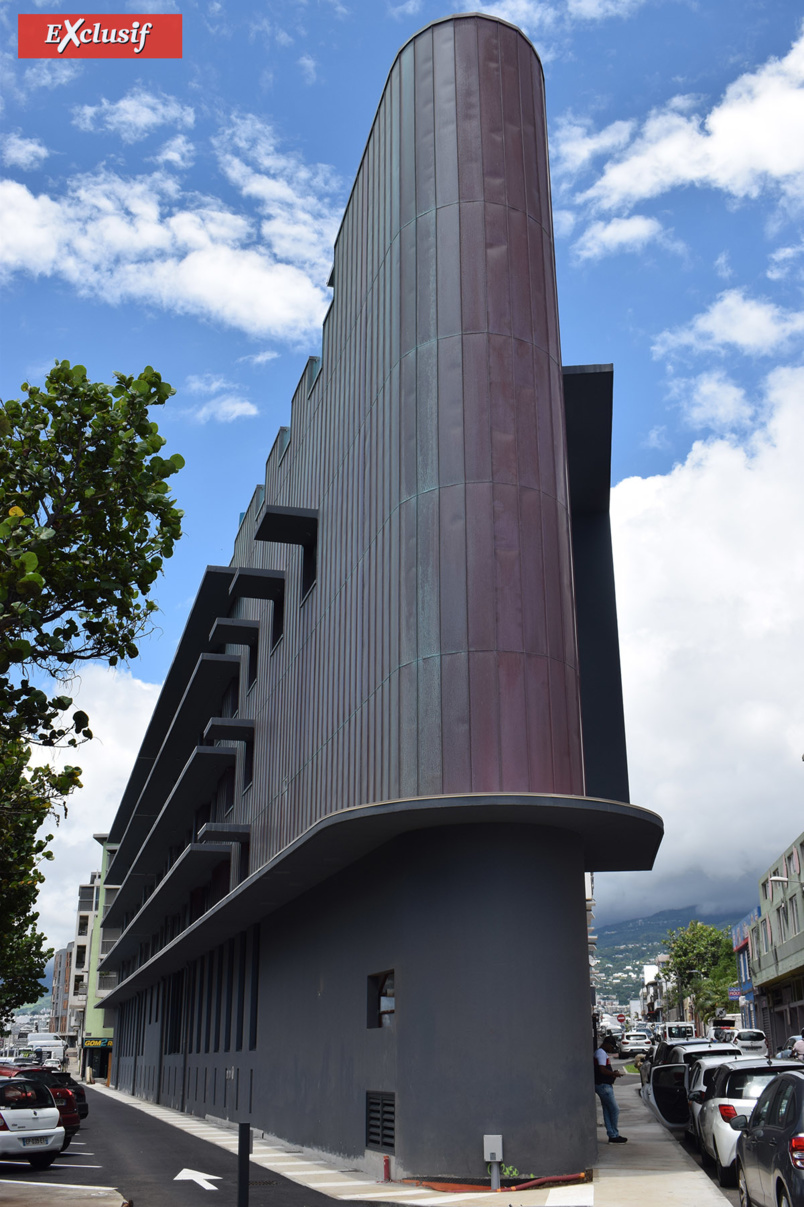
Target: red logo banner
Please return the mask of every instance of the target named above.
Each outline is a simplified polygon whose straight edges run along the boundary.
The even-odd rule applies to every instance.
[[[71,59],[102,58],[182,58],[182,16],[178,14],[18,14],[18,58],[42,58]]]

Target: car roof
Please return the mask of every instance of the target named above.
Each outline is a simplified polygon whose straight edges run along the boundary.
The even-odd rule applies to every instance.
[[[779,1072],[786,1071],[801,1071],[795,1064],[785,1060],[777,1059],[760,1058],[748,1056],[734,1058],[724,1062],[721,1067],[729,1071],[736,1071],[754,1068],[758,1070],[769,1069],[774,1069]]]

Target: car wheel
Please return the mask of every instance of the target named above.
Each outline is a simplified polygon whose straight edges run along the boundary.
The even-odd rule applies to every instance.
[[[725,1167],[720,1162],[719,1157],[716,1157],[716,1170],[718,1182],[721,1187],[728,1187],[734,1185],[735,1181],[734,1172],[734,1166],[730,1165]]]
[[[69,1146],[73,1137],[70,1135],[66,1135],[63,1143],[61,1149],[63,1153]]]
[[[33,1156],[28,1159],[30,1164],[33,1169],[40,1170],[47,1169],[52,1165],[56,1158],[55,1154],[43,1155]]]
[[[790,1207],[790,1200],[786,1188],[782,1186],[779,1190],[778,1207]]]
[[[701,1137],[700,1145],[701,1161],[703,1168],[711,1168],[714,1162],[712,1157],[709,1153],[702,1138]]]
[[[740,1207],[753,1207],[751,1198],[748,1192],[745,1172],[742,1166],[738,1165],[737,1177],[739,1198],[739,1203]]]

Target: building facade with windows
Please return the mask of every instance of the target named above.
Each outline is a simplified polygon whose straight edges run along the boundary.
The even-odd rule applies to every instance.
[[[753,974],[757,1026],[766,1032],[774,1052],[793,1034],[804,1032],[804,875],[804,832],[773,863],[759,880],[759,916],[751,931]]]
[[[502,1134],[505,1162],[544,1174],[574,1172],[594,1161],[596,1137],[590,1046],[589,949],[584,872],[651,867],[661,836],[661,819],[629,802],[608,504],[613,376],[611,366],[563,366],[560,351],[541,64],[526,37],[502,20],[471,14],[433,23],[404,45],[391,68],[337,239],[320,356],[310,358],[236,537],[231,564],[207,568],[107,841],[118,849],[107,876],[120,887],[106,917],[121,933],[100,967],[120,978],[104,1004],[116,1009],[114,1078],[118,1087],[192,1113],[219,1115],[377,1170],[389,1155],[393,1175],[485,1177],[483,1136]]]
[[[49,1029],[53,1034],[68,1035],[69,1004],[71,985],[73,941],[64,948],[56,951],[54,958],[54,964],[51,994],[51,1015]]]
[[[758,1028],[753,981],[753,970],[752,933],[759,923],[760,913],[758,906],[732,928],[732,939],[738,971],[739,1002],[742,1025],[747,1028]]]

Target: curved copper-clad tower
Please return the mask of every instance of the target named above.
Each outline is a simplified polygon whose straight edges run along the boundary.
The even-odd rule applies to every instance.
[[[483,1135],[502,1135],[507,1163],[538,1174],[574,1172],[594,1163],[595,1145],[584,870],[650,867],[662,834],[659,818],[629,804],[608,512],[612,367],[561,366],[542,71],[531,43],[504,21],[471,14],[435,22],[406,43],[391,69],[339,233],[321,356],[310,359],[238,535],[230,567],[209,567],[110,835],[118,851],[109,877],[122,885],[106,919],[121,935],[102,967],[121,976],[107,1003],[118,1008],[117,1084],[197,1114],[224,1114],[304,1145],[343,1154],[371,1170],[389,1154],[394,1175],[483,1177]]]

